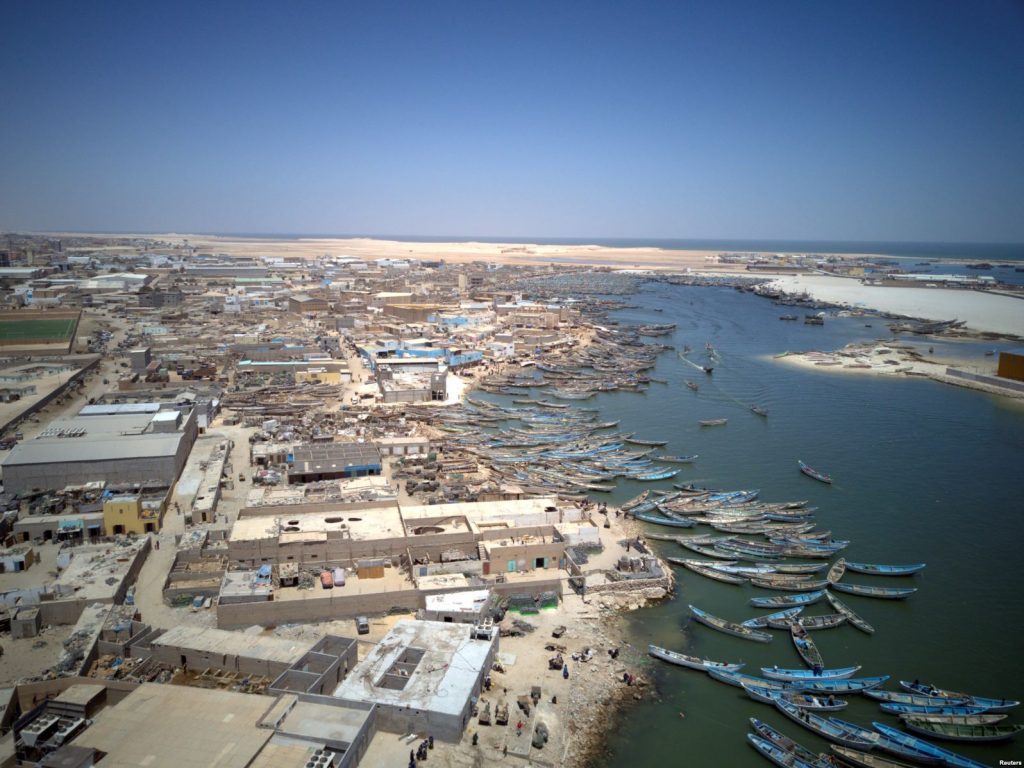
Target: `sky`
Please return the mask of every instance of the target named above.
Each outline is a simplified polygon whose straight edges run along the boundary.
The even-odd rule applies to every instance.
[[[374,234],[612,238],[717,238],[1024,242],[1024,2],[1017,0],[662,2],[248,2],[43,2],[0,3],[0,230],[35,231]]]

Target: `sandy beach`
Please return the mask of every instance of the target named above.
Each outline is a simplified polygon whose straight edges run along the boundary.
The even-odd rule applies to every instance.
[[[967,328],[973,331],[1018,336],[1024,336],[1024,300],[1009,296],[977,291],[931,288],[882,287],[862,284],[859,279],[818,275],[785,275],[772,281],[771,287],[792,295],[806,294],[814,299],[861,309],[870,309],[927,320],[940,321],[957,319],[965,322]]]

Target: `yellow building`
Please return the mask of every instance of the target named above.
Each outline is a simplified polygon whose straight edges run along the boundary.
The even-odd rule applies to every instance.
[[[158,493],[130,493],[114,495],[106,499],[103,506],[104,528],[107,535],[130,534],[142,534],[159,531],[170,494],[170,489],[165,489]]]
[[[295,380],[297,384],[302,383],[317,382],[328,385],[341,385],[344,381],[341,372],[336,370],[329,370],[321,367],[319,368],[311,368],[306,371],[295,371]]]

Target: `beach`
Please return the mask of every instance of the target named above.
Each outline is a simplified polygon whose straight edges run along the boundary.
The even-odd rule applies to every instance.
[[[819,301],[934,321],[957,320],[965,321],[967,329],[977,332],[1019,336],[1024,336],[1024,300],[1006,295],[977,291],[938,288],[888,287],[865,285],[855,278],[815,275],[788,275],[775,278],[769,286],[791,295],[805,294]]]

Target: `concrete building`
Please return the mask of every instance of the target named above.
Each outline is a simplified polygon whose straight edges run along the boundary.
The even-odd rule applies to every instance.
[[[288,311],[293,314],[303,314],[329,311],[330,306],[327,300],[322,298],[313,297],[307,294],[297,294],[288,298]]]
[[[311,651],[313,643],[222,630],[213,628],[185,626],[180,625],[168,630],[151,642],[153,659],[170,666],[181,666],[197,672],[208,669],[238,673],[242,675],[256,675],[274,679],[289,670]]]
[[[159,404],[127,404],[119,409],[109,405],[98,413],[88,407],[72,418],[53,421],[36,439],[19,443],[2,463],[5,488],[14,494],[35,490],[54,490],[99,480],[115,483],[140,483],[156,481],[166,485],[173,484],[181,472],[198,432],[195,409],[190,406],[163,407]]]
[[[289,482],[313,482],[323,480],[379,475],[382,469],[380,450],[372,443],[326,443],[295,446],[292,463],[288,471]]]
[[[335,690],[335,696],[348,700],[377,704],[377,727],[397,733],[428,733],[441,740],[455,742],[460,740],[470,717],[474,699],[479,697],[498,648],[497,632],[489,640],[472,638],[470,628],[465,625],[430,621],[405,620],[399,622]]]
[[[425,608],[421,611],[419,618],[430,621],[464,624],[474,624],[482,621],[491,599],[492,593],[489,589],[482,589],[440,594],[428,594],[425,599]]]
[[[133,534],[142,534],[159,531],[171,496],[171,487],[160,485],[153,487],[141,487],[128,492],[119,493],[105,498],[103,504],[103,512],[104,528],[108,535]]]

